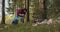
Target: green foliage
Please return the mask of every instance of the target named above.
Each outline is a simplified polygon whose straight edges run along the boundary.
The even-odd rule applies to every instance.
[[[47,10],[46,8],[47,16],[47,18],[57,18],[55,17],[59,16],[60,12],[59,10],[60,10],[59,6],[60,8],[59,3],[60,0],[47,0],[46,3]]]
[[[39,4],[38,5],[39,1],[33,0],[35,1],[32,1],[34,5],[34,6],[33,10],[34,8],[33,13],[33,17],[38,19],[40,16]]]
[[[46,5],[46,10],[45,11],[47,11],[45,12],[47,14],[45,15],[47,18],[55,18],[58,17],[60,13],[60,4],[59,3],[60,3],[60,0],[46,0],[45,6]],[[29,0],[30,1],[30,6],[29,6],[30,7],[29,10],[31,11],[29,13],[30,13],[30,15],[33,15],[33,17],[35,17],[35,18],[42,18],[43,13],[44,14],[44,11],[43,11],[44,10],[43,8],[40,8],[40,5],[44,4],[44,3],[41,4],[40,2],[44,0]],[[8,11],[14,11],[15,8],[16,8],[16,5],[17,5],[17,7],[21,7],[25,5],[25,1],[22,0],[16,0],[16,2],[14,2],[15,0],[14,0],[12,4],[10,4],[11,7],[9,7]],[[16,4],[13,4],[16,3]],[[15,6],[14,6],[15,5]],[[13,7],[13,8],[12,7]],[[31,17],[32,17],[32,16]]]

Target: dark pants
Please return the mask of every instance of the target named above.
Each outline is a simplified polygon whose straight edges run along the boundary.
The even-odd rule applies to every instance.
[[[13,20],[12,23],[13,24],[18,24],[19,18],[17,15]]]
[[[18,24],[18,21],[14,22],[13,20],[12,24]]]
[[[21,22],[24,23],[24,17],[19,17]]]
[[[13,20],[12,24],[18,24],[19,18],[21,22],[24,23],[24,17],[16,16]]]

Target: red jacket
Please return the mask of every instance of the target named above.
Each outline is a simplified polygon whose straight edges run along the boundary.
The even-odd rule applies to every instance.
[[[26,9],[18,9],[17,11],[17,15],[20,16],[19,14],[25,14],[26,12],[25,13]]]
[[[18,9],[17,12],[18,17],[19,15],[20,13],[21,15],[22,9]]]

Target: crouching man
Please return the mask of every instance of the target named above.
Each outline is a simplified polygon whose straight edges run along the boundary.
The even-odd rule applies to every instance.
[[[11,23],[18,24],[19,18],[23,24],[24,22],[24,18],[27,11],[27,9],[23,8],[18,8],[16,12],[17,14],[16,18],[15,16],[16,19],[12,21],[14,22]]]

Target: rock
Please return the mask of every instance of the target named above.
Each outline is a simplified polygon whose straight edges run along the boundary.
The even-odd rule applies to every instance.
[[[41,23],[37,22],[35,23],[39,24]]]
[[[31,25],[33,26],[37,26],[39,24],[34,23],[36,24]]]
[[[52,24],[53,19],[49,19],[47,22],[47,24]]]
[[[46,19],[39,24],[46,24],[47,23],[47,19]]]

